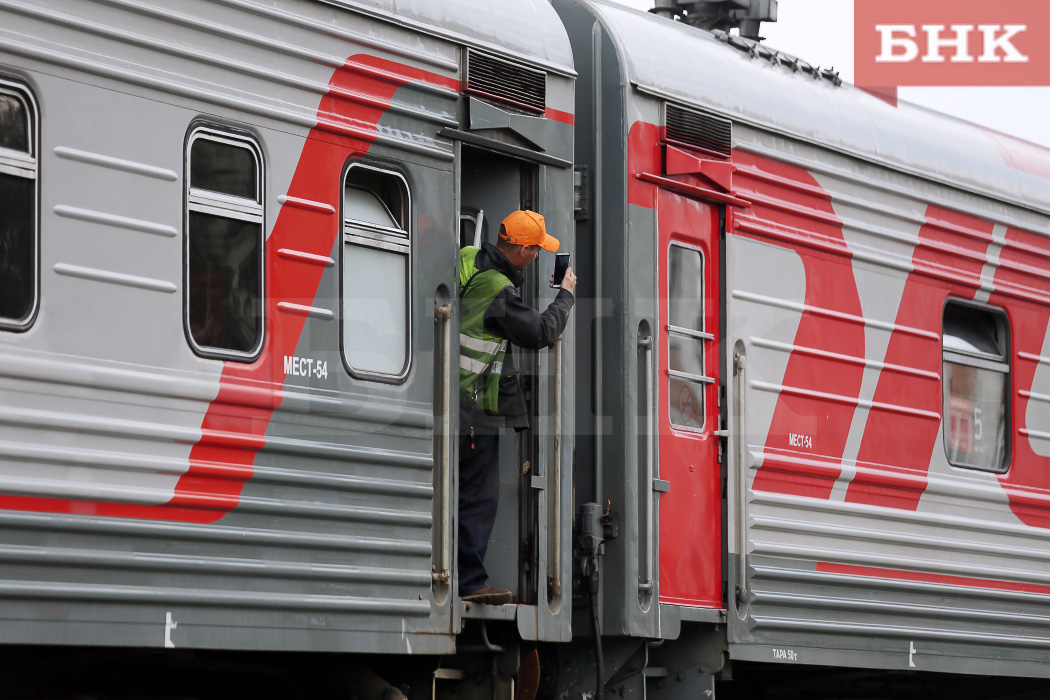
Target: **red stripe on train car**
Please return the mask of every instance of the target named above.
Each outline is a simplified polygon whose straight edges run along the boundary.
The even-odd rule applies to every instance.
[[[341,211],[341,171],[349,158],[366,154],[375,139],[379,123],[400,86],[422,81],[459,91],[458,80],[367,55],[356,55],[334,72],[317,112],[318,126],[309,132],[287,194],[290,198],[323,204],[320,212],[298,207],[283,207],[266,242],[266,341],[259,359],[250,364],[224,362],[217,399],[210,404],[201,424],[202,438],[191,448],[188,471],[179,477],[171,500],[161,505],[142,505],[114,502],[0,495],[0,508],[9,509],[204,523],[215,522],[238,505],[244,485],[252,477],[256,454],[265,446],[265,434],[273,414],[281,403],[284,381],[283,356],[294,355],[307,319],[300,315],[278,313],[278,302],[312,304],[317,294],[324,267],[302,266],[278,253],[287,247],[315,256],[330,256],[341,228],[325,207]],[[348,94],[367,94],[372,100],[351,102],[343,97]]]
[[[649,183],[640,180],[639,175],[646,173],[663,172],[661,139],[664,131],[663,127],[639,121],[631,125],[628,135],[628,176],[627,181],[628,203],[650,209],[656,209],[658,188]]]
[[[1031,527],[1050,528],[1050,456],[1036,454],[1031,441],[1044,439],[1030,432],[1045,433],[1048,425],[1033,425],[1033,416],[1029,415],[1034,398],[1036,408],[1046,404],[1040,395],[1049,394],[1050,382],[1037,387],[1035,381],[1040,364],[1044,365],[1043,372],[1047,372],[1044,347],[1050,328],[1050,270],[1045,251],[1045,235],[1018,229],[1007,229],[1005,244],[999,255],[999,266],[994,279],[995,291],[989,298],[990,303],[1007,309],[1010,327],[1011,379],[1007,389],[1012,392],[1011,415],[1012,456],[1009,471],[998,478],[1006,493],[1011,510],[1022,522]]]
[[[906,281],[885,357],[886,364],[914,367],[927,375],[881,371],[873,399],[875,406],[903,406],[910,412],[870,409],[857,458],[858,462],[877,465],[877,469],[859,470],[847,489],[845,501],[915,511],[928,484],[928,471],[935,450],[940,449],[940,420],[942,399],[940,382],[929,379],[930,374],[940,374],[942,358],[940,340],[900,329],[922,329],[940,335],[945,297],[974,298],[992,239],[992,223],[929,204],[912,258],[913,268]]]
[[[859,398],[865,368],[859,364],[837,361],[827,353],[844,357],[865,357],[864,319],[852,266],[852,254],[843,237],[842,224],[831,205],[831,199],[815,179],[802,168],[741,151],[734,151],[734,194],[753,203],[747,212],[734,214],[732,234],[757,240],[797,252],[805,274],[804,307],[791,345],[797,350],[790,353],[764,449],[783,458],[779,468],[758,467],[752,486],[754,490],[828,499],[841,472],[841,462]],[[804,435],[811,439],[792,444],[792,436]],[[822,353],[809,353],[805,349],[820,349]]]
[[[545,117],[554,121],[572,126],[575,124],[575,115],[572,113],[555,109],[550,107],[547,107],[544,114]]]

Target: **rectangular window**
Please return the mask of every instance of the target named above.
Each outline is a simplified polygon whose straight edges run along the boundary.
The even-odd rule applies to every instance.
[[[984,308],[949,301],[944,310],[943,321],[943,432],[948,461],[955,466],[998,472],[1006,471],[1008,464],[1007,450],[1009,381],[1008,326],[1004,315]]]
[[[402,378],[408,370],[410,314],[410,242],[408,228],[409,195],[406,183],[400,175],[361,165],[353,165],[348,170],[344,182],[342,268],[342,341],[345,360],[352,373],[391,378]]]
[[[704,331],[704,301],[703,256],[699,250],[679,244],[672,244],[668,250],[668,335],[669,415],[671,425],[685,430],[700,431],[705,427],[704,385],[714,381],[704,374],[705,343],[714,337]]]
[[[28,327],[37,308],[38,231],[37,227],[38,167],[36,144],[36,111],[31,95],[15,84],[0,80],[0,328],[20,330]]]
[[[189,138],[186,252],[187,328],[191,344],[201,355],[251,361],[262,347],[264,295],[263,284],[263,218],[261,160],[256,145],[244,136],[198,128]]]

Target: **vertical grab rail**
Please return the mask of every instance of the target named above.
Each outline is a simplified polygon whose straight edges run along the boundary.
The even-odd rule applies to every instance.
[[[561,458],[562,440],[563,377],[562,370],[562,337],[558,337],[554,347],[554,432],[553,439],[554,451],[549,486],[552,492],[551,517],[552,524],[548,548],[548,575],[551,581],[550,590],[552,599],[560,597],[562,591],[561,582],[561,508],[562,498],[561,483],[562,462]]]
[[[745,603],[747,599],[747,581],[746,577],[747,565],[747,474],[749,467],[749,460],[747,444],[745,415],[746,369],[745,355],[738,349],[734,356],[735,384],[737,419],[736,431],[737,437],[737,494],[738,520],[737,524],[738,556],[738,579],[736,595],[739,603]]]
[[[639,393],[645,397],[646,407],[645,471],[644,480],[640,485],[644,495],[646,532],[645,578],[639,585],[640,591],[652,593],[654,588],[655,524],[654,457],[654,411],[655,401],[653,375],[653,356],[654,340],[651,334],[639,339],[638,343],[645,355],[644,371],[645,391]]]
[[[452,552],[452,530],[451,515],[453,507],[450,501],[451,495],[451,416],[452,409],[451,332],[451,320],[452,308],[451,303],[435,307],[435,322],[441,325],[440,345],[435,354],[441,369],[441,406],[440,441],[441,449],[438,458],[439,471],[437,488],[440,500],[440,516],[438,525],[438,555],[434,575],[435,582],[451,584]]]

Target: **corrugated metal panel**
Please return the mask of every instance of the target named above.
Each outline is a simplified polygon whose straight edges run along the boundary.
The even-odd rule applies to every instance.
[[[448,158],[451,152],[433,139],[375,132],[338,115],[339,109],[317,112],[317,103],[323,95],[356,107],[376,107],[375,98],[363,92],[334,89],[329,83],[334,69],[346,69],[364,78],[402,86],[398,98],[386,110],[443,125],[456,126],[453,105],[458,96],[455,91],[372,66],[353,57],[364,49],[354,46],[360,27],[339,32],[313,17],[268,11],[246,3],[230,2],[231,8],[207,4],[195,14],[173,11],[162,5],[116,0],[110,15],[89,12],[95,5],[71,4],[60,9],[18,4],[10,7],[12,21],[0,36],[0,49],[25,59],[36,60],[188,99],[200,100],[256,117],[276,119],[298,128],[319,128],[338,136],[363,138],[410,151]],[[442,67],[457,72],[456,49],[431,41],[431,47],[403,49],[398,53]],[[279,43],[269,37],[275,18],[286,22],[290,39]],[[314,40],[313,34],[320,26],[333,40],[321,46]],[[78,37],[89,36],[96,51],[84,51]],[[274,60],[296,69],[279,71],[273,69]],[[35,38],[57,34],[55,44]],[[182,28],[177,40],[171,37],[171,26]],[[445,103],[440,110],[432,106],[434,96]],[[129,61],[115,58],[126,53],[137,57]],[[378,43],[383,46],[397,45],[393,38]],[[354,26],[343,13],[340,24]]]
[[[332,258],[286,249],[270,257],[271,266],[306,264],[325,271],[319,300],[293,298],[317,326],[305,344],[311,352],[331,351],[331,381],[298,387],[246,379],[220,385],[224,364],[193,356],[182,325],[184,145],[189,124],[200,117],[252,129],[264,152],[267,233],[296,207],[336,236],[336,206],[285,196],[306,145],[342,148],[325,187],[336,193],[348,143],[383,149],[410,170],[425,161],[427,185],[442,193],[451,147],[435,137],[438,128],[455,125],[460,48],[389,24],[378,30],[339,8],[328,25],[318,3],[271,7],[236,0],[179,4],[114,0],[102,3],[1,3],[0,63],[25,67],[45,104],[80,106],[47,110],[41,130],[47,198],[41,213],[50,244],[41,264],[46,313],[30,334],[0,336],[0,614],[0,642],[392,652],[448,652],[453,646],[449,605],[437,605],[432,589],[433,461],[433,382],[425,369],[400,392],[355,384],[341,370],[334,312],[338,285]],[[185,480],[192,450],[205,444],[213,458],[192,464],[200,478]],[[416,343],[427,348],[431,318],[416,312]],[[157,511],[177,491],[185,523]],[[424,254],[414,264],[428,281],[448,272],[429,268]],[[352,74],[360,90],[332,84],[341,71]],[[443,221],[452,217],[432,202],[428,211]],[[260,360],[279,368],[283,357]],[[439,79],[419,80],[418,69]]]
[[[0,380],[9,399],[0,413],[0,492],[44,506],[54,499],[82,504],[82,515],[0,511],[0,561],[5,562],[0,597],[17,605],[39,622],[62,628],[69,613],[53,607],[104,604],[172,608],[183,625],[178,645],[255,645],[257,640],[213,633],[206,637],[189,620],[203,606],[232,624],[270,610],[286,616],[287,640],[280,648],[295,648],[296,631],[315,627],[303,618],[311,613],[328,615],[327,632],[401,630],[406,621],[425,627],[430,616],[432,499],[429,410],[350,401],[329,402],[287,401],[296,428],[275,430],[287,437],[270,436],[232,513],[213,526],[96,517],[92,500],[147,505],[168,500],[173,482],[185,469],[184,445],[200,442],[200,431],[177,424],[191,421],[207,398],[187,398],[196,382],[156,371],[148,374],[67,359],[62,362],[3,362]],[[160,634],[125,610],[108,619],[128,622],[108,643],[160,645]],[[26,406],[49,404],[42,392],[49,385],[85,398],[63,400],[64,408],[31,409]],[[340,641],[344,648],[405,650],[402,644],[364,638]],[[118,419],[107,397],[124,402],[148,420]],[[211,479],[248,478],[234,467],[214,464]],[[39,641],[40,627],[1,638],[5,642]],[[53,382],[72,373],[83,377],[74,384]],[[12,622],[14,610],[0,604],[0,615]],[[378,430],[387,444],[375,445]],[[158,422],[159,409],[169,417]]]
[[[739,409],[746,422],[733,428],[743,470],[734,502],[733,583],[745,581],[746,599],[738,605],[740,623],[730,626],[734,657],[752,660],[978,673],[1045,675],[1044,655],[1050,646],[1050,531],[1021,524],[1009,505],[1010,494],[996,474],[948,466],[939,435],[941,385],[940,303],[919,308],[914,299],[901,300],[906,283],[943,296],[974,268],[995,287],[996,304],[1008,304],[1017,340],[1030,311],[1045,305],[1045,260],[1029,239],[993,235],[972,225],[942,223],[929,212],[939,206],[998,230],[1045,231],[1047,217],[1029,211],[989,205],[989,201],[807,147],[778,149],[778,138],[742,128],[735,134],[745,151],[769,158],[741,159],[735,172],[734,190],[755,205],[735,218],[729,269],[731,334],[746,351],[746,385]],[[787,435],[772,432],[773,417],[785,398],[809,400],[808,410],[795,410],[786,420],[814,443],[790,444]],[[919,433],[937,435],[931,451],[918,447],[909,465],[877,461],[899,444],[912,445]],[[900,415],[913,431],[873,435],[864,428],[872,416]],[[890,363],[885,353],[891,337],[906,337],[914,353]],[[826,416],[840,416],[843,447],[827,446]],[[896,378],[894,395],[880,399],[875,387],[885,374]],[[858,294],[855,314],[834,306],[838,300]],[[874,459],[857,459],[867,439],[879,446]],[[848,490],[859,485],[875,493],[876,504]],[[854,338],[849,350],[836,345],[846,335]],[[900,321],[930,317],[929,326]],[[1041,327],[1027,342],[1043,341]]]

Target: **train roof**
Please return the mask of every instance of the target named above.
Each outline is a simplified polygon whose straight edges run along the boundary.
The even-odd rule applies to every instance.
[[[617,42],[629,81],[641,90],[727,115],[732,119],[894,168],[1041,211],[1050,213],[1050,149],[903,101],[895,107],[850,84],[840,83],[816,69],[798,70],[798,65],[751,55],[744,40],[717,35],[682,23],[599,0],[579,0],[592,9]],[[775,54],[775,50],[762,45],[763,54]]]
[[[425,33],[449,38],[473,47],[484,49],[500,54],[511,54],[559,73],[574,75],[572,50],[561,21],[548,0],[486,0],[483,4],[473,0],[323,0],[330,4],[346,6],[373,16],[407,26]]]

